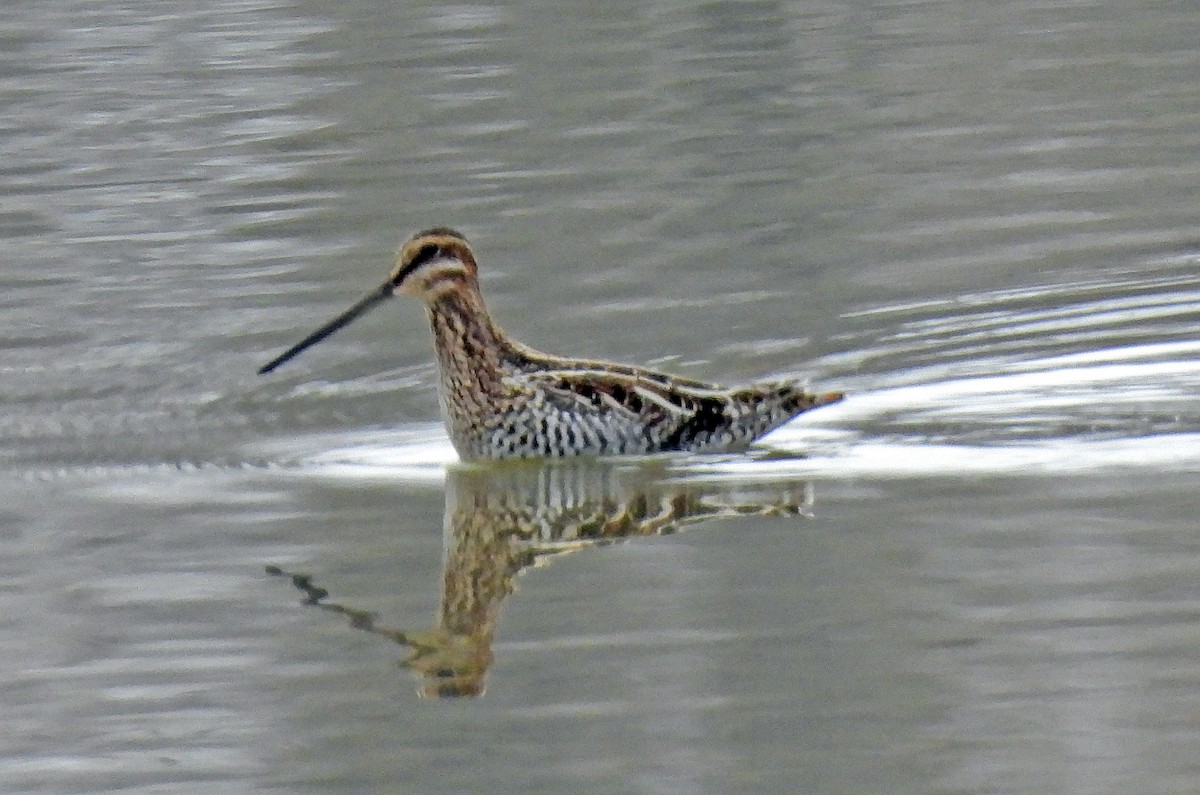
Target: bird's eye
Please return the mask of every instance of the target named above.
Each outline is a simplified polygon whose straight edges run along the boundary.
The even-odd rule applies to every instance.
[[[432,244],[426,244],[420,248],[410,264],[410,267],[416,267],[435,258],[440,253],[439,246]]]

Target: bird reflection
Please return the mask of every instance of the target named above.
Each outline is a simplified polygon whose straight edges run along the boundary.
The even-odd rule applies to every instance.
[[[551,464],[519,463],[485,468],[455,467],[448,472],[444,521],[445,550],[441,600],[435,627],[414,632],[382,625],[374,614],[329,600],[329,593],[307,576],[268,566],[268,573],[289,577],[306,595],[306,603],[346,615],[353,626],[410,647],[405,664],[422,678],[421,693],[424,697],[458,697],[481,695],[492,658],[493,633],[504,599],[514,591],[516,576],[527,568],[542,564],[556,556],[635,537],[668,534],[707,520],[740,516],[806,515],[812,502],[812,485],[797,480],[776,480],[765,483],[673,481],[666,470],[591,461],[577,461]]]

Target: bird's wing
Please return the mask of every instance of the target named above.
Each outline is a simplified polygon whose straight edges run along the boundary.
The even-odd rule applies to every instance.
[[[577,410],[596,412],[610,411],[650,426],[669,427],[689,422],[699,414],[722,414],[729,392],[718,387],[700,382],[673,378],[655,372],[629,368],[618,370],[606,366],[602,368],[545,369],[511,376],[515,386],[540,389],[551,398]]]

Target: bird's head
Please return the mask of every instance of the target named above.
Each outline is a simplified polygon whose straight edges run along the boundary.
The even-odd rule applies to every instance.
[[[259,369],[259,374],[267,373],[344,327],[395,294],[413,295],[430,304],[448,292],[476,285],[477,267],[473,252],[463,235],[447,227],[436,227],[415,234],[401,246],[395,265],[385,282],[371,291],[352,306],[314,331],[302,340]]]
[[[394,293],[414,296],[427,301],[434,300],[445,291],[457,289],[473,283],[477,280],[477,264],[472,250],[465,237],[453,229],[438,227],[418,232],[402,245],[397,255],[396,263],[388,278]]]

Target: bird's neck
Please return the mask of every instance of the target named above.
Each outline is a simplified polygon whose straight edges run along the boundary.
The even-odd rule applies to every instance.
[[[503,378],[520,355],[521,346],[511,340],[492,320],[476,286],[469,285],[437,295],[426,304],[441,376],[442,396],[448,408],[456,404],[468,410],[483,409],[482,403],[500,394]]]

